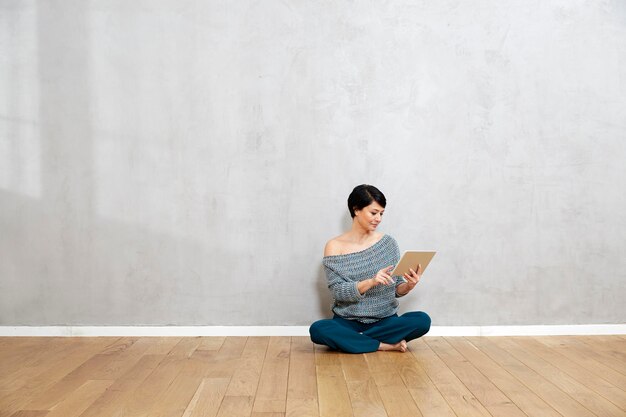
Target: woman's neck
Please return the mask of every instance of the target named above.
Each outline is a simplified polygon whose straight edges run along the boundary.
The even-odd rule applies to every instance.
[[[363,243],[371,239],[375,236],[378,236],[376,231],[367,230],[362,227],[354,220],[351,230],[347,234],[350,238],[352,240],[359,243]]]

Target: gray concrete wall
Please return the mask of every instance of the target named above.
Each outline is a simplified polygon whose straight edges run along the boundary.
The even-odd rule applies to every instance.
[[[496,325],[618,323],[626,321],[626,57],[626,3],[621,1],[366,1],[3,1],[0,8],[0,325],[305,325],[328,314],[330,302],[320,261],[325,242],[350,226],[345,201],[353,185],[372,182],[387,194],[388,205],[382,230],[396,237],[402,249],[435,249],[440,251],[416,292],[402,300],[402,310],[422,309],[430,313],[435,325]]]

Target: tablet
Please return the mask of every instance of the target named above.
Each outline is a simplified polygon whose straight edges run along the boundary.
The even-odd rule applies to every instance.
[[[415,271],[419,263],[421,266],[421,272],[423,273],[426,269],[428,265],[437,252],[433,251],[406,251],[402,256],[399,262],[394,269],[390,275],[393,276],[402,276],[406,273],[409,273],[409,269],[411,268]]]

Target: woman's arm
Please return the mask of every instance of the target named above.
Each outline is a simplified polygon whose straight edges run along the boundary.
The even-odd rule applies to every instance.
[[[393,268],[393,266],[388,266],[376,272],[378,273],[374,277],[358,282],[357,288],[360,294],[363,294],[370,289],[376,286],[381,285],[390,285],[394,283],[393,277],[389,275]]]
[[[328,287],[336,301],[345,302],[356,302],[363,298],[363,293],[360,292],[357,282],[346,280],[334,270],[326,266],[325,269],[328,281]]]
[[[336,301],[345,302],[355,302],[362,298],[363,293],[356,282],[346,280],[331,268],[325,265],[325,269],[328,281],[328,287]],[[324,249],[324,257],[340,255],[341,253],[341,244],[333,239],[327,242]]]
[[[344,280],[341,276],[329,267],[325,267],[329,285],[328,286],[332,293],[336,301],[349,301],[353,302],[357,301],[363,297],[363,294],[373,287],[380,285],[390,285],[394,283],[393,279],[389,274],[393,268],[393,265],[379,270],[374,277],[357,282]]]
[[[360,294],[363,294],[375,286],[376,286],[374,282],[373,283],[373,278],[371,278],[358,282],[357,286],[357,290],[358,290]]]

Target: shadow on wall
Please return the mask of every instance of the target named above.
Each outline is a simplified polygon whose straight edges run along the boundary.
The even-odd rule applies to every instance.
[[[332,318],[332,309],[333,299],[331,295],[330,291],[327,285],[327,279],[325,271],[324,266],[320,263],[317,276],[317,284],[319,307],[320,318]]]
[[[10,171],[6,181],[0,180],[0,278],[0,325],[217,325],[272,324],[254,321],[259,315],[257,311],[245,309],[248,294],[235,291],[228,280],[219,279],[222,271],[205,261],[209,252],[217,259],[233,259],[233,250],[220,245],[202,246],[193,240],[161,233],[132,221],[120,221],[100,215],[98,193],[107,174],[120,175],[114,168],[118,153],[103,162],[104,170],[98,170],[98,148],[93,138],[117,135],[116,131],[99,131],[94,119],[102,109],[92,105],[95,101],[91,9],[88,3],[73,0],[71,7],[58,7],[44,3],[16,8],[12,25],[1,30],[11,36],[11,26],[29,35],[24,37],[30,48],[11,49],[17,63],[29,53],[29,65],[14,66],[0,87],[11,86],[10,93],[1,98],[11,112],[0,115],[0,121],[7,134],[0,134],[0,147],[6,145],[21,163],[14,163],[0,173]],[[117,209],[121,212],[136,210],[142,219],[156,203],[131,194]],[[31,95],[37,105],[20,107],[20,100]],[[128,140],[130,133],[119,133],[119,140]],[[108,114],[122,116],[113,109],[107,109]],[[14,11],[3,8],[2,14]],[[26,137],[29,146],[22,145]]]
[[[331,318],[333,315],[332,310],[333,298],[327,284],[327,279],[324,267],[320,260],[320,265],[318,270],[317,279],[318,304],[320,316],[322,318]],[[340,227],[343,233],[351,229],[352,225],[352,219],[348,213],[340,217]]]

